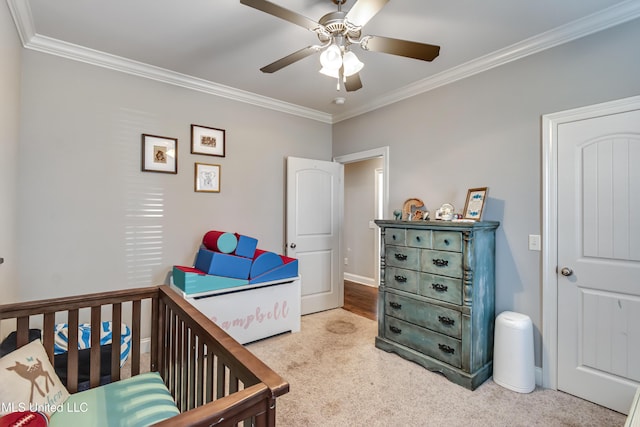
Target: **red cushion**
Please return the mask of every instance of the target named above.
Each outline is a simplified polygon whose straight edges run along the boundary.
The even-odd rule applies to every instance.
[[[25,411],[21,411],[17,412],[11,412],[0,418],[0,427],[46,427],[48,424],[48,419],[45,414],[39,412]]]

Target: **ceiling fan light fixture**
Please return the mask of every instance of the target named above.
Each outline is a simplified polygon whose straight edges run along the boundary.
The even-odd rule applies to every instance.
[[[338,70],[342,65],[342,53],[340,49],[336,44],[332,44],[325,50],[324,50],[320,56],[320,61],[324,69],[325,68]]]
[[[319,71],[320,73],[333,78],[339,78],[339,68],[336,69],[332,68],[325,67],[323,66]]]
[[[343,55],[344,76],[351,76],[361,71],[364,65],[357,57],[352,51],[348,51]]]

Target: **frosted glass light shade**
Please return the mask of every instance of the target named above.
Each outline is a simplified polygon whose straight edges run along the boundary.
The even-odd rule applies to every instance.
[[[320,61],[323,67],[323,68],[334,69],[339,69],[342,65],[342,57],[340,48],[337,45],[333,44],[320,54]]]
[[[339,78],[339,69],[328,68],[326,67],[322,67],[319,72],[327,76],[335,78]]]
[[[353,52],[348,51],[343,55],[344,75],[346,76],[350,76],[355,74],[359,72],[364,66],[364,65],[357,57]]]

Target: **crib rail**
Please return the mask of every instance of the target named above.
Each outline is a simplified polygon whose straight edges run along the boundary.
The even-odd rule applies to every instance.
[[[275,425],[275,399],[289,391],[289,384],[206,317],[167,286],[150,287],[91,294],[4,305],[0,306],[0,320],[15,319],[16,343],[18,348],[28,343],[30,327],[41,329],[42,341],[50,360],[54,364],[54,324],[62,322],[68,323],[68,343],[67,388],[72,394],[78,390],[78,325],[87,317],[92,331],[99,330],[103,320],[112,320],[111,381],[117,381],[123,377],[124,370],[120,368],[121,332],[119,326],[125,318],[131,329],[130,372],[124,374],[133,376],[148,370],[159,371],[182,413],[159,424],[163,426],[231,426],[242,422],[246,425],[265,426]],[[100,383],[100,335],[91,333],[89,388],[97,387]],[[141,366],[141,353],[149,346],[149,366]],[[142,336],[143,328],[149,329],[150,340],[144,340]]]

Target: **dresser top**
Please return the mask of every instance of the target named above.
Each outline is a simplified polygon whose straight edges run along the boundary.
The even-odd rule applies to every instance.
[[[401,228],[424,229],[460,230],[469,229],[496,229],[501,223],[497,221],[476,221],[472,222],[462,221],[446,221],[442,220],[428,221],[410,221],[388,220],[377,220],[373,221],[380,227],[389,228]]]

